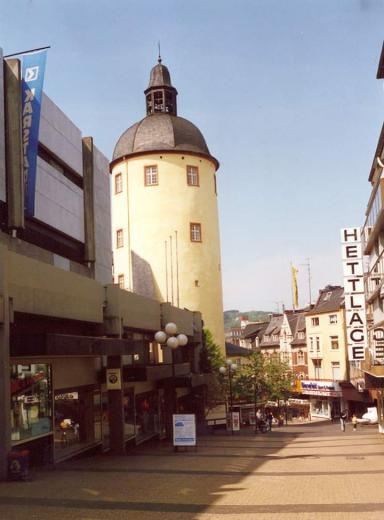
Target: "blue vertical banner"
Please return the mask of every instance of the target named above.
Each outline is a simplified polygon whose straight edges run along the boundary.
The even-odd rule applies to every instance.
[[[44,77],[46,58],[46,50],[43,51],[24,55],[22,62],[22,133],[24,174],[25,186],[25,212],[27,216],[33,216],[35,212],[35,199],[36,179],[40,116]]]

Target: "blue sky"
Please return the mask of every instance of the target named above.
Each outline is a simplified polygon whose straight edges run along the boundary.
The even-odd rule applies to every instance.
[[[367,180],[383,119],[384,92],[382,82],[375,79],[383,38],[384,0],[164,0],[160,2],[149,0],[0,0],[0,42],[5,54],[51,44],[47,64],[45,91],[87,135],[92,135],[98,147],[109,157],[120,134],[129,126],[144,116],[144,91],[157,56],[157,40],[161,41],[163,63],[169,67],[173,83],[178,90],[178,114],[195,123],[203,132],[211,152],[221,163],[218,179],[224,299],[224,308],[275,310],[279,301],[291,306],[290,261],[299,267],[299,298],[302,305],[309,303],[305,259],[310,257],[312,273],[312,299],[326,283],[342,284],[339,228],[363,224],[370,188]]]

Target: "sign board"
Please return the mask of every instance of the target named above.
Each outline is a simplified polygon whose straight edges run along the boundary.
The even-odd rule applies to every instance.
[[[345,300],[346,322],[348,353],[349,360],[360,361],[364,360],[365,356],[365,349],[367,345],[366,310],[363,274],[363,256],[361,240],[361,232],[360,228],[345,228],[341,230],[342,254],[344,282]]]
[[[306,380],[301,380],[301,390],[304,395],[313,395],[324,396],[337,397],[342,395],[342,390],[340,386],[337,382],[333,381],[328,381]]]
[[[173,414],[173,446],[196,446],[196,427],[195,414]]]
[[[122,388],[121,385],[121,370],[120,368],[112,369],[110,368],[106,370],[106,376],[107,390],[119,390]]]
[[[240,413],[238,412],[232,412],[232,419],[233,431],[239,431],[240,429]]]
[[[42,99],[46,57],[46,50],[25,54],[22,61],[22,115],[23,147],[23,157],[25,188],[25,208],[27,216],[34,216],[35,208],[36,175],[41,103]]]

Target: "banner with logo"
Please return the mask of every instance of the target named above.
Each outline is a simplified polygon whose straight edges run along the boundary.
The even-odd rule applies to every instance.
[[[39,126],[46,58],[46,50],[34,53],[24,54],[22,62],[22,135],[25,190],[25,211],[27,216],[33,216],[35,211],[35,200],[37,157],[39,137]]]

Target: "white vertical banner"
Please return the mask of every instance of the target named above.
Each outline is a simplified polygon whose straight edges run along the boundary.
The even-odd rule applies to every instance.
[[[345,228],[341,230],[342,256],[343,266],[344,284],[346,319],[346,325],[348,352],[348,360],[361,361],[365,359],[365,349],[367,345],[366,312],[363,271],[363,255],[361,239],[361,229],[356,227],[354,228]]]

